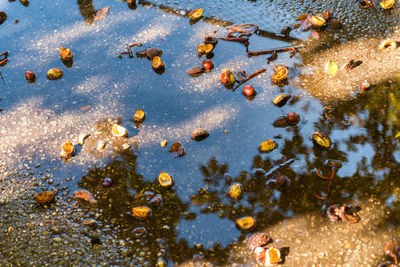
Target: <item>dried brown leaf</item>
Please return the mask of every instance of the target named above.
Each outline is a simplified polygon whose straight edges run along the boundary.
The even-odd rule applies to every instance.
[[[104,19],[107,15],[109,11],[110,7],[111,6],[107,6],[107,7],[102,8],[97,11],[94,17],[94,20],[99,20]]]

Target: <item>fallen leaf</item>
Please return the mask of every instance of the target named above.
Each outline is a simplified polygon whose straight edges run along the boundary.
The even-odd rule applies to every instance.
[[[276,144],[275,141],[274,141],[270,139],[263,141],[259,146],[258,148],[260,152],[269,152],[275,149],[276,148]]]
[[[36,202],[40,204],[48,203],[52,201],[57,193],[57,191],[43,191],[45,192],[41,192],[34,195],[33,197]]]
[[[330,61],[326,63],[325,68],[325,72],[330,75],[333,76],[335,75],[338,70],[338,65],[334,62],[330,60]]]
[[[196,20],[194,19],[199,19],[202,15],[204,11],[202,8],[198,8],[198,9],[193,10],[188,14],[190,18]]]
[[[173,185],[173,179],[168,173],[161,171],[161,172],[158,177],[159,184],[163,187],[169,187]]]
[[[175,157],[180,157],[185,155],[185,151],[183,147],[179,142],[176,142],[172,144],[170,149],[169,152],[171,153],[175,153]]]
[[[102,8],[97,11],[94,17],[94,20],[99,20],[104,19],[107,15],[109,11],[110,7],[111,6],[107,6],[107,7]]]
[[[90,192],[89,192],[86,190],[79,190],[81,191],[77,191],[74,193],[74,197],[79,199],[80,200],[84,200],[90,202],[92,204],[93,204],[97,202],[93,197]]]
[[[392,8],[396,2],[396,0],[384,0],[386,1],[382,1],[380,4],[382,8],[386,10]]]
[[[255,219],[253,217],[249,216],[248,217],[244,217],[236,220],[236,223],[240,228],[245,230],[249,229],[255,225]]]
[[[314,132],[312,138],[315,144],[316,144],[323,148],[329,148],[331,143],[331,142],[328,136],[320,132]]]
[[[132,208],[132,213],[135,217],[142,218],[146,218],[151,215],[151,211],[149,207],[143,206],[138,206],[140,207],[136,207]]]

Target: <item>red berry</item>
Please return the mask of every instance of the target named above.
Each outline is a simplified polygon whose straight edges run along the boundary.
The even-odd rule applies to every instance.
[[[255,88],[254,90],[253,86],[249,85],[247,85],[243,87],[243,94],[248,97],[253,96],[255,93]]]
[[[213,62],[209,59],[204,60],[202,61],[202,65],[206,70],[208,72],[214,67]]]
[[[299,115],[297,113],[293,112],[289,112],[287,115],[287,120],[291,123],[297,123],[300,119]]]

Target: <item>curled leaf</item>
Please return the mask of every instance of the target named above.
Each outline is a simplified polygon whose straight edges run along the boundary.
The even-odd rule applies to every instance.
[[[141,123],[139,122],[143,122],[146,117],[146,113],[141,109],[138,109],[135,113],[133,117],[133,121],[136,122]]]
[[[396,2],[396,0],[385,0],[380,3],[380,4],[382,8],[386,10],[392,8]]]
[[[53,80],[60,79],[63,75],[63,71],[57,68],[54,68],[50,69],[47,73],[47,77],[49,80]]]
[[[169,174],[165,172],[161,172],[158,177],[158,180],[159,184],[163,187],[169,187],[173,185],[173,179]]]
[[[164,62],[162,60],[159,56],[155,56],[154,58],[153,56],[152,65],[153,69],[158,70],[163,69],[165,66]]]
[[[175,157],[180,157],[185,155],[186,154],[184,149],[182,145],[178,142],[176,142],[172,144],[170,149],[169,152],[171,153],[175,153]]]
[[[269,247],[266,254],[266,266],[269,265],[278,264],[281,259],[281,254],[279,248],[275,247]]]
[[[331,144],[331,142],[328,136],[320,132],[314,132],[314,133],[312,137],[314,144],[315,144],[323,148],[329,148]]]
[[[235,83],[236,79],[232,72],[231,71],[227,69],[223,69],[222,71],[221,78],[221,82],[226,86],[231,86]]]
[[[145,218],[149,217],[151,214],[151,209],[149,207],[145,206],[140,206],[132,208],[132,213],[135,217],[142,218],[142,219]]]
[[[281,107],[285,105],[290,98],[292,96],[284,94],[279,94],[281,95],[276,96],[274,100],[273,99],[273,104],[279,107]]]
[[[194,19],[199,19],[202,15],[204,11],[202,8],[197,8],[199,9],[195,9],[193,10],[188,14],[191,19],[196,20]]]
[[[338,65],[334,62],[330,60],[330,61],[327,62],[325,66],[325,72],[330,75],[333,76],[337,73],[338,69]]]
[[[277,81],[281,81],[287,78],[289,71],[288,67],[283,65],[275,65],[274,64],[275,72],[271,77],[272,80]]]
[[[112,130],[112,134],[116,137],[124,137],[128,136],[128,132],[127,132],[126,128],[123,127],[115,123],[114,125],[113,123]]]
[[[199,129],[195,130],[192,134],[192,139],[196,141],[201,141],[207,138],[208,136],[209,138],[209,134],[207,130],[203,129]]]
[[[276,148],[276,144],[274,140],[269,139],[264,141],[259,145],[258,150],[261,152],[269,152],[275,149]]]
[[[70,141],[63,143],[61,147],[61,154],[60,152],[61,157],[66,158],[67,158],[71,157],[75,155],[75,151],[74,146]]]
[[[214,48],[215,47],[211,44],[210,43],[206,44],[200,44],[197,48],[198,53],[201,54],[208,54],[212,52]]]
[[[297,20],[295,21],[302,21],[308,18],[308,15],[307,14],[303,14],[301,15],[295,19]]]
[[[93,197],[89,191],[85,190],[79,190],[74,193],[74,197],[78,199],[79,200],[84,200],[90,202],[92,204],[96,203],[97,202]]]
[[[104,19],[107,15],[109,11],[110,7],[111,6],[107,6],[107,7],[102,8],[97,11],[94,17],[94,20],[99,20]]]
[[[253,217],[249,216],[248,216],[236,220],[236,223],[240,228],[245,230],[249,229],[255,225],[255,219]]]
[[[310,21],[314,26],[318,27],[322,27],[326,22],[327,21],[323,18],[318,16],[311,16]]]
[[[57,193],[57,191],[46,191],[38,193],[33,196],[34,200],[39,204],[42,204],[51,202],[54,198]]]
[[[238,183],[234,183],[229,189],[229,195],[232,199],[237,200],[239,200],[242,196],[243,191],[242,188],[241,184]]]
[[[388,39],[386,40],[384,40],[380,43],[378,48],[381,50],[392,49],[396,49],[397,47],[397,43],[395,41]]]
[[[72,51],[68,48],[66,48],[62,47],[60,50],[60,56],[61,60],[66,61],[72,60],[73,59],[73,55]]]
[[[89,137],[89,135],[85,133],[83,133],[79,135],[78,140],[78,142],[81,146],[82,144],[83,146],[85,139]]]

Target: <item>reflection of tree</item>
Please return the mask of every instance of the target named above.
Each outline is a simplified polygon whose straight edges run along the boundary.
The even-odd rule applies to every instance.
[[[77,1],[79,8],[80,12],[83,17],[85,22],[89,24],[93,24],[94,18],[94,16],[96,13],[94,6],[92,3],[92,0],[79,0]]]
[[[182,202],[176,195],[173,189],[165,189],[159,186],[158,182],[148,182],[143,180],[142,176],[136,173],[136,156],[130,153],[122,154],[122,160],[116,160],[103,168],[95,168],[90,170],[87,175],[82,178],[79,186],[88,190],[93,193],[94,197],[98,200],[97,205],[102,214],[101,219],[103,225],[115,225],[119,227],[119,231],[120,237],[124,238],[128,237],[135,241],[135,245],[130,248],[129,254],[137,259],[148,261],[154,266],[159,257],[166,258],[170,256],[173,261],[184,261],[191,258],[193,255],[185,242],[176,243],[176,238],[177,234],[174,229],[181,218],[183,213],[187,210],[188,205]],[[132,207],[145,205],[152,209],[152,216],[148,219],[143,220],[134,218],[131,214]],[[147,230],[148,234],[143,236],[135,236],[132,230],[138,227],[143,227]],[[161,204],[153,203],[149,203],[149,195],[155,195],[160,194],[162,198]],[[113,184],[109,187],[102,187],[104,177],[110,177]],[[150,251],[150,255],[143,256],[143,251]],[[181,253],[184,251],[188,253]]]

